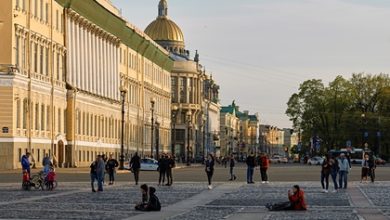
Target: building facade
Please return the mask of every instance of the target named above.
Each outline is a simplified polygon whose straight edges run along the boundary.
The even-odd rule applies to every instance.
[[[19,159],[27,151],[31,152],[37,165],[41,164],[42,159],[45,154],[51,155],[58,166],[66,167],[87,166],[97,154],[112,154],[119,159],[121,140],[122,107],[124,107],[124,139],[125,153],[129,155],[137,151],[141,154],[150,155],[151,151],[158,148],[162,151],[168,151],[170,140],[171,89],[170,73],[173,63],[167,51],[157,44],[145,34],[121,17],[119,12],[108,0],[85,0],[81,1],[59,0],[8,0],[2,3],[4,13],[0,14],[0,28],[3,34],[0,45],[5,50],[0,56],[0,104],[2,108],[0,118],[0,125],[3,129],[0,135],[0,159],[7,162],[1,164],[0,168],[12,169],[20,167]],[[155,101],[153,113],[157,123],[155,132],[151,131],[151,119],[152,115],[151,100]]]
[[[178,25],[168,17],[168,5],[166,0],[160,0],[158,7],[158,15],[156,19],[146,27],[145,32],[155,41],[164,48],[170,52],[170,56],[174,61],[173,67],[171,73],[171,82],[172,116],[172,141],[171,150],[176,157],[185,161],[203,157],[207,150],[211,149],[210,145],[207,141],[211,143],[208,138],[211,131],[215,128],[218,121],[213,120],[215,115],[213,113],[219,114],[219,106],[218,93],[219,87],[209,88],[214,91],[211,99],[205,86],[209,76],[199,62],[199,56],[196,52],[194,59],[191,59],[189,51],[185,49],[185,43],[183,33]]]

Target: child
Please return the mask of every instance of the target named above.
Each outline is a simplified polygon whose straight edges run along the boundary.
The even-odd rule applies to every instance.
[[[146,184],[142,184],[140,187],[142,196],[142,202],[136,205],[135,208],[135,209],[140,211],[144,211],[146,206],[148,202],[148,186]]]
[[[55,180],[56,174],[53,167],[50,167],[49,172],[47,175],[47,184],[48,190],[53,190],[54,186],[54,182]]]

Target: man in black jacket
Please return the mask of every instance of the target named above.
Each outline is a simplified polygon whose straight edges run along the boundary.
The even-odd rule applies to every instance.
[[[161,157],[158,162],[159,176],[159,181],[158,185],[160,186],[162,182],[163,185],[165,181],[165,175],[167,170],[168,164],[168,162],[164,153],[163,155],[162,153]]]
[[[106,169],[109,175],[109,185],[113,185],[115,180],[115,178],[114,176],[116,167],[120,166],[119,165],[118,161],[117,160],[113,158],[112,154],[110,154],[109,157],[108,161],[106,163]]]
[[[251,153],[247,158],[246,160],[247,168],[247,182],[248,184],[252,184],[254,183],[253,179],[254,169],[256,165],[255,160],[255,158],[252,152]]]
[[[136,185],[138,185],[139,177],[139,173],[141,166],[141,158],[139,157],[137,151],[131,159],[130,162],[130,167],[134,175],[134,180],[135,178]]]
[[[167,184],[165,185],[169,186],[172,185],[173,179],[172,170],[175,166],[175,162],[171,155],[168,155],[167,158],[167,168],[166,172],[167,178]]]
[[[233,154],[230,156],[230,174],[231,178],[229,179],[230,181],[235,180],[236,180],[236,175],[234,174],[235,160]]]

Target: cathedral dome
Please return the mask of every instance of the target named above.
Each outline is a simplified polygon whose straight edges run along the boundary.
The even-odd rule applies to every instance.
[[[167,0],[160,0],[158,8],[158,17],[151,23],[147,26],[144,32],[153,40],[155,41],[163,47],[168,50],[175,53],[183,53],[185,45],[184,44],[184,36],[182,31],[178,25],[173,21],[168,18],[168,7]]]

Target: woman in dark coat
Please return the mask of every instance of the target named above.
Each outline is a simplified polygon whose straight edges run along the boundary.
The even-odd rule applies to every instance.
[[[207,175],[208,181],[208,185],[209,183],[208,188],[211,189],[212,189],[212,178],[214,170],[214,158],[212,154],[209,154],[205,164],[205,170]]]

